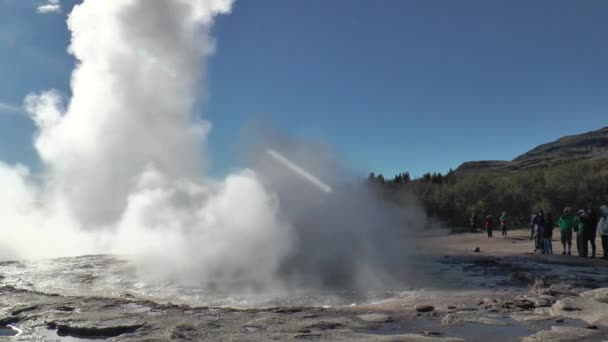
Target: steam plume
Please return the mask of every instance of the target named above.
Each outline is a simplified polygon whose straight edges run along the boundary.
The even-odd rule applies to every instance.
[[[234,172],[219,182],[204,177],[205,154],[204,143],[211,126],[207,121],[193,120],[192,111],[199,82],[205,75],[205,60],[216,48],[209,33],[215,16],[231,12],[232,0],[87,0],[72,9],[67,23],[72,36],[69,51],[78,62],[71,81],[71,96],[67,101],[55,90],[27,96],[24,105],[39,129],[34,144],[45,167],[41,179],[32,176],[26,166],[0,164],[0,216],[4,221],[0,227],[0,258],[36,258],[95,253],[115,253],[131,256],[141,273],[206,284],[218,284],[254,289],[275,287],[279,284],[351,284],[382,280],[378,272],[402,265],[404,248],[394,230],[403,219],[402,213],[379,205],[368,190],[343,190],[327,195],[293,177],[291,170],[257,167]],[[294,161],[332,180],[336,169],[315,155],[308,155],[297,145],[283,146]],[[420,216],[411,211],[410,225],[418,225],[411,218]]]
[[[254,282],[258,279],[271,279],[284,250],[288,247],[288,226],[280,223],[277,202],[259,183],[254,172],[245,170],[231,175],[219,184],[203,179],[204,151],[201,147],[210,128],[209,122],[192,120],[192,107],[200,78],[204,76],[204,61],[214,50],[214,41],[209,35],[214,16],[230,12],[232,0],[158,0],[120,1],[88,0],[73,9],[67,22],[73,38],[69,50],[79,62],[72,76],[72,96],[64,108],[60,94],[54,90],[28,96],[24,102],[39,130],[34,144],[45,166],[44,183],[33,182],[26,167],[1,165],[0,172],[3,189],[8,189],[9,196],[3,197],[2,217],[9,220],[2,227],[4,257],[47,257],[99,252],[129,253],[146,271],[147,265],[154,265],[154,271],[175,276],[192,275],[196,278],[237,281],[241,278]],[[256,269],[255,276],[248,266],[253,259],[266,266]],[[260,248],[270,240],[278,242],[279,248]],[[141,51],[145,51],[158,62],[142,59]],[[230,251],[241,243],[238,254]]]

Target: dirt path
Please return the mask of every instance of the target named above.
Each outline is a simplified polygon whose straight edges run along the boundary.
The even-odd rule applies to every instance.
[[[465,255],[471,252],[475,247],[479,247],[482,254],[498,256],[520,256],[534,253],[534,241],[530,239],[530,231],[527,229],[518,229],[516,230],[510,230],[505,238],[501,237],[500,232],[495,230],[492,238],[487,238],[486,232],[476,233],[470,233],[434,236],[421,240],[421,244],[418,248],[432,250],[434,249],[436,254]],[[554,235],[552,241],[554,253],[553,257],[561,257],[562,247],[560,240],[559,229],[555,228]],[[601,244],[601,238],[596,238],[597,254],[598,258],[603,255],[603,250]],[[573,237],[573,241],[572,252],[573,256],[577,256],[576,245],[576,237]],[[582,259],[587,263],[591,262],[601,264],[604,262],[600,260]],[[570,261],[575,260],[570,256],[562,256]],[[435,248],[429,248],[433,245]],[[576,260],[581,261],[577,257]]]

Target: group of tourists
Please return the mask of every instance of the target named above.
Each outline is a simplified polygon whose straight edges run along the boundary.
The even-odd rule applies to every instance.
[[[608,259],[608,206],[604,205],[597,211],[591,207],[587,209],[580,209],[575,214],[569,206],[565,208],[558,222],[560,229],[561,241],[563,249],[562,254],[571,255],[572,238],[574,233],[576,234],[576,248],[579,256],[596,258],[596,237],[599,231],[601,239],[604,259]],[[589,244],[591,247],[591,253],[589,253]],[[547,251],[540,250],[541,254]]]
[[[488,238],[493,238],[494,219],[492,215],[488,214],[485,219],[484,226],[487,233]],[[509,221],[506,212],[502,212],[502,213],[499,219],[501,230],[502,237],[507,237],[507,230]],[[478,232],[478,219],[477,215],[474,211],[470,219],[470,223],[472,232]]]
[[[608,259],[608,206],[604,205],[597,211],[591,207],[585,209],[581,209],[574,213],[571,207],[566,207],[556,222],[551,213],[545,213],[541,210],[533,214],[530,224],[530,240],[534,240],[534,253],[553,254],[553,233],[556,223],[559,228],[563,255],[571,255],[573,235],[576,235],[576,251],[580,257],[596,258],[596,237],[599,231],[603,252],[603,259]],[[493,238],[494,217],[490,214],[485,217],[484,225],[488,238]],[[503,238],[507,236],[507,229],[509,225],[509,219],[505,211],[500,216],[499,221]],[[473,213],[470,218],[470,224],[473,232],[477,232],[479,220],[477,214]]]

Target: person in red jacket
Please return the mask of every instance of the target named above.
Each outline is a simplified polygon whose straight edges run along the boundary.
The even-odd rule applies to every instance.
[[[491,214],[488,214],[485,220],[485,226],[487,233],[488,238],[492,238],[493,222],[493,218]]]

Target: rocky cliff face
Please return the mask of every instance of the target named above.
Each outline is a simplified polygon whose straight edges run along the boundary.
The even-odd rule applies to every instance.
[[[524,169],[548,167],[564,163],[569,162],[587,159],[608,159],[608,126],[598,130],[581,134],[563,137],[552,142],[541,145],[519,156],[511,161],[475,161],[463,163],[457,170],[458,172],[478,170],[510,171]]]

